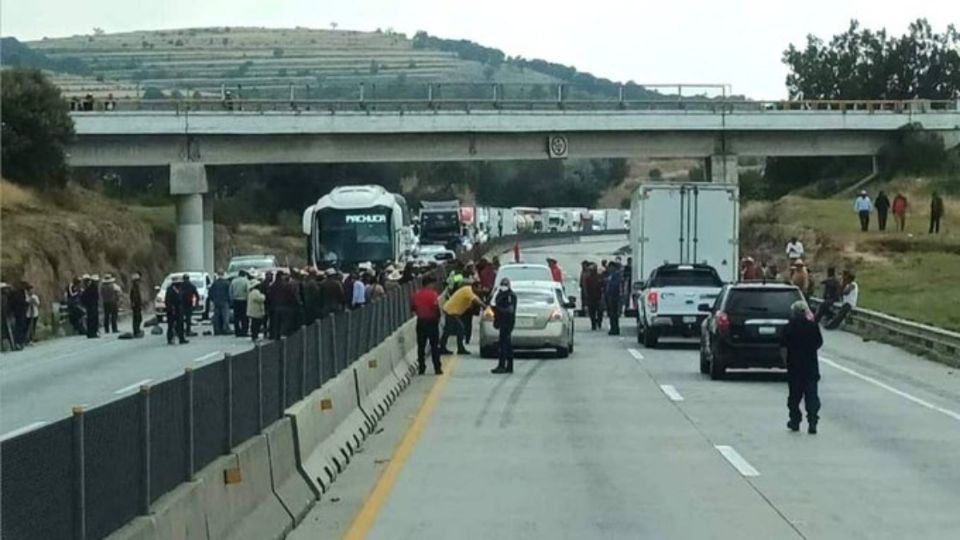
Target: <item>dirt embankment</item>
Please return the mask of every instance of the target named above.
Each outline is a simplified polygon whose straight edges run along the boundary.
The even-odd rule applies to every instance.
[[[10,283],[26,280],[35,286],[44,309],[49,309],[51,302],[60,300],[65,286],[74,277],[86,273],[102,275],[109,272],[118,277],[120,284],[126,289],[131,271],[138,271],[143,275],[144,291],[161,281],[172,265],[171,247],[174,241],[169,230],[156,230],[121,204],[112,202],[91,191],[72,186],[61,192],[41,196],[31,190],[3,181],[0,185],[0,232],[2,239],[0,246],[0,269],[3,281]]]

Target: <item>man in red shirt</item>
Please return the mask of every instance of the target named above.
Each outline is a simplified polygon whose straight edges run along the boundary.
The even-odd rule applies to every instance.
[[[423,278],[421,286],[411,297],[411,308],[416,317],[417,350],[418,372],[422,375],[425,371],[425,347],[429,342],[432,361],[435,373],[440,376],[442,372],[440,360],[439,337],[439,325],[440,317],[439,296],[434,287],[436,280],[433,276],[428,275]]]
[[[552,275],[553,281],[559,283],[563,283],[562,275],[562,271],[559,266],[557,261],[552,258],[547,258],[548,265],[550,269]]]

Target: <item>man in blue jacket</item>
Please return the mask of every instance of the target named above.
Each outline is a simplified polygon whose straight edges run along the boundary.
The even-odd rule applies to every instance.
[[[606,300],[606,306],[610,323],[610,329],[607,335],[620,335],[619,318],[621,313],[622,279],[622,269],[619,261],[613,261],[608,265],[607,276],[604,287],[604,296]]]
[[[230,288],[230,283],[225,277],[223,271],[221,270],[216,273],[216,279],[210,287],[208,294],[209,299],[214,308],[213,321],[213,330],[215,335],[226,335],[229,331],[229,317],[231,301]]]

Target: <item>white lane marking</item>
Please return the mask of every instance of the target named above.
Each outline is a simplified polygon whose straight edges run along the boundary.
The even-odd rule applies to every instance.
[[[115,391],[114,394],[117,395],[123,394],[140,388],[140,386],[147,384],[153,381],[153,379],[149,378],[131,384]]]
[[[872,377],[863,374],[840,364],[833,360],[821,356],[820,361],[834,368],[865,381],[914,403],[934,411],[939,412],[956,420],[960,421],[960,413],[939,406],[912,395],[889,385]]]
[[[679,393],[673,385],[660,385],[661,390],[673,401],[683,401],[684,399]]]
[[[641,352],[637,349],[633,348],[629,348],[628,351],[636,360],[643,360],[644,357]]]
[[[759,476],[760,473],[741,456],[735,449],[730,446],[724,445],[715,445],[715,447],[728,462],[735,467],[742,476],[749,477],[754,477]]]
[[[0,435],[0,441],[4,441],[10,439],[27,432],[31,431],[40,427],[48,423],[44,421],[37,421]]]
[[[223,352],[218,351],[211,353],[207,354],[194,359],[193,362],[198,363],[203,362],[209,360],[214,360],[214,359],[218,360],[223,358],[224,354]]]

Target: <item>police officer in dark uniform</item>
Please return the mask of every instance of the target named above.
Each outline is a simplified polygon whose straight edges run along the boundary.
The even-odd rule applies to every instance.
[[[81,303],[85,311],[87,335],[88,338],[95,338],[99,337],[99,303],[100,299],[99,288],[99,278],[94,276],[85,283],[85,288],[81,296]]]
[[[791,318],[783,332],[781,344],[786,350],[786,357],[789,391],[787,403],[789,414],[788,428],[792,431],[798,431],[802,417],[799,405],[804,400],[807,417],[809,434],[816,434],[819,416],[820,402],[818,394],[818,382],[820,378],[817,351],[824,344],[819,326],[814,320],[805,301],[796,301],[791,306]]]
[[[509,278],[503,278],[494,300],[494,324],[499,332],[499,361],[497,367],[492,370],[493,374],[513,373],[513,350],[511,341],[516,319],[517,295],[511,290]]]
[[[192,329],[192,315],[195,307],[199,301],[199,294],[197,288],[191,283],[189,275],[185,273],[182,277],[182,282],[180,286],[181,303],[182,307],[181,317],[184,330],[186,336],[194,336]]]
[[[131,284],[129,297],[133,320],[132,323],[132,334],[134,338],[138,338],[143,337],[143,332],[141,331],[143,302],[140,287],[141,274],[134,272],[131,277]]]
[[[165,305],[166,317],[168,322],[167,335],[168,344],[173,345],[175,336],[181,345],[189,342],[185,339],[183,318],[184,310],[184,304],[180,280],[180,276],[174,276],[171,283],[165,293]]]

